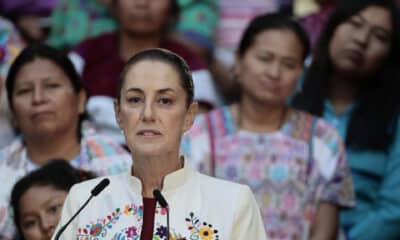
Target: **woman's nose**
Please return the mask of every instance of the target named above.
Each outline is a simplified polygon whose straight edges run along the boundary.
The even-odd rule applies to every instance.
[[[42,88],[38,87],[37,87],[33,90],[32,97],[32,102],[34,105],[39,104],[45,101],[45,92]]]
[[[56,226],[58,223],[58,222],[54,217],[50,217],[46,216],[48,217],[43,217],[41,220],[41,225],[42,229],[43,237],[44,240],[50,240],[52,236]]]
[[[150,102],[146,102],[143,107],[142,114],[142,120],[145,121],[152,121],[154,120],[154,116],[155,112],[154,114],[153,104]]]

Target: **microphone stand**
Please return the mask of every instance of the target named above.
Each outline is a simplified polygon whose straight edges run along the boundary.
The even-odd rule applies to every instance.
[[[57,233],[54,239],[54,240],[58,240],[61,235],[65,230],[68,226],[75,218],[84,208],[94,196],[92,194],[86,201],[79,209],[71,218],[67,223],[63,225]]]

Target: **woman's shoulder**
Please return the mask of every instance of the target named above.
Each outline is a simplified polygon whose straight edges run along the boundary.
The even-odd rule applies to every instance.
[[[234,182],[214,177],[201,173],[197,173],[199,177],[199,181],[201,186],[205,188],[208,193],[206,194],[211,194],[228,199],[233,199],[241,197],[243,197],[243,194],[251,194],[251,190],[250,189],[247,185]]]
[[[214,131],[214,133],[221,134],[226,133],[232,128],[234,124],[232,114],[229,106],[225,106],[213,110],[207,113],[197,115],[194,123],[192,127],[189,131],[190,135],[195,135],[206,132]]]
[[[102,133],[98,132],[90,122],[84,122],[83,127],[81,144],[86,145],[86,146],[93,156],[101,157],[109,155],[113,155],[128,154],[128,151],[116,140],[110,136]]]
[[[89,169],[97,174],[102,176],[104,175],[115,174],[120,173],[129,169],[132,162],[130,153],[117,141],[110,137],[106,135],[94,131],[94,132],[84,134],[82,137],[81,144],[80,162],[82,166],[81,167],[85,169]]]
[[[295,117],[296,120],[294,121],[296,125],[296,129],[311,130],[312,127],[313,129],[313,137],[314,137],[327,140],[341,139],[340,135],[336,128],[323,118],[298,109],[293,109]],[[307,126],[306,128],[303,126]]]
[[[89,180],[86,180],[76,184],[71,188],[70,193],[72,195],[74,195],[74,197],[81,196],[84,198],[89,197],[97,186],[105,179],[109,179],[109,184],[105,185],[105,186],[102,191],[100,191],[103,195],[106,193],[110,193],[114,190],[120,188],[128,172],[124,172],[119,174],[106,176],[97,177]]]
[[[11,167],[13,166],[16,167],[21,167],[24,163],[26,159],[24,156],[24,153],[26,149],[20,137],[16,137],[10,144],[4,147],[0,150],[0,165],[7,165]]]

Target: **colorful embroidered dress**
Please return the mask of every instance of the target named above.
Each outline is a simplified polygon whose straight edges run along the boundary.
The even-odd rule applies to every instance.
[[[128,153],[114,141],[104,136],[97,133],[89,125],[85,123],[83,129],[83,136],[81,140],[81,152],[76,158],[69,161],[73,166],[92,171],[101,176],[120,173],[130,168],[131,164],[131,159]],[[8,146],[0,151],[0,181],[1,185],[0,190],[0,240],[11,239],[15,233],[14,223],[11,216],[11,207],[9,206],[11,190],[17,180],[39,166],[32,163],[27,156],[26,149],[21,140],[17,139]]]
[[[314,118],[310,115],[299,111],[293,111],[279,131],[262,134],[242,130],[238,130],[229,106],[216,110],[206,115],[200,115],[191,129],[184,137],[182,144],[182,151],[189,156],[193,164],[202,171],[210,174],[214,172],[215,176],[249,185],[255,194],[261,210],[268,239],[309,239],[310,227],[314,219],[319,201],[326,201],[342,207],[349,207],[354,205],[354,196],[350,174],[346,161],[344,148],[337,132],[323,120]],[[211,142],[210,135],[214,136]],[[212,157],[216,161],[211,161]]]
[[[199,173],[190,168],[189,164],[185,163],[185,167],[166,176],[164,180],[162,193],[169,205],[170,219],[170,239],[225,240],[253,239],[262,240],[266,239],[259,210],[251,190],[246,186],[213,178]],[[110,185],[89,203],[86,207],[71,224],[61,236],[60,240],[100,240],[104,239],[111,240],[125,240],[140,239],[143,223],[143,200],[140,180],[128,172],[109,177]],[[67,221],[89,197],[90,191],[102,179],[95,179],[75,185],[70,191],[65,202],[59,227]],[[153,240],[167,239],[167,219],[166,210],[157,205],[154,222]]]

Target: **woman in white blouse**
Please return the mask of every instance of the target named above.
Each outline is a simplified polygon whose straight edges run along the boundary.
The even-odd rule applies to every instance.
[[[186,63],[178,56],[166,50],[160,49],[150,49],[138,53],[129,60],[121,74],[119,90],[115,106],[116,118],[123,131],[128,146],[132,153],[133,166],[130,172],[109,177],[110,183],[77,217],[62,235],[60,239],[205,239],[254,239],[261,240],[266,238],[259,210],[251,191],[247,186],[220,180],[200,174],[191,168],[183,158],[179,156],[179,147],[182,134],[191,127],[197,108],[197,103],[193,101],[193,82]],[[96,179],[73,186],[65,203],[60,224],[65,224],[89,196],[89,192],[101,179]],[[158,188],[169,206],[164,209],[152,194]]]

